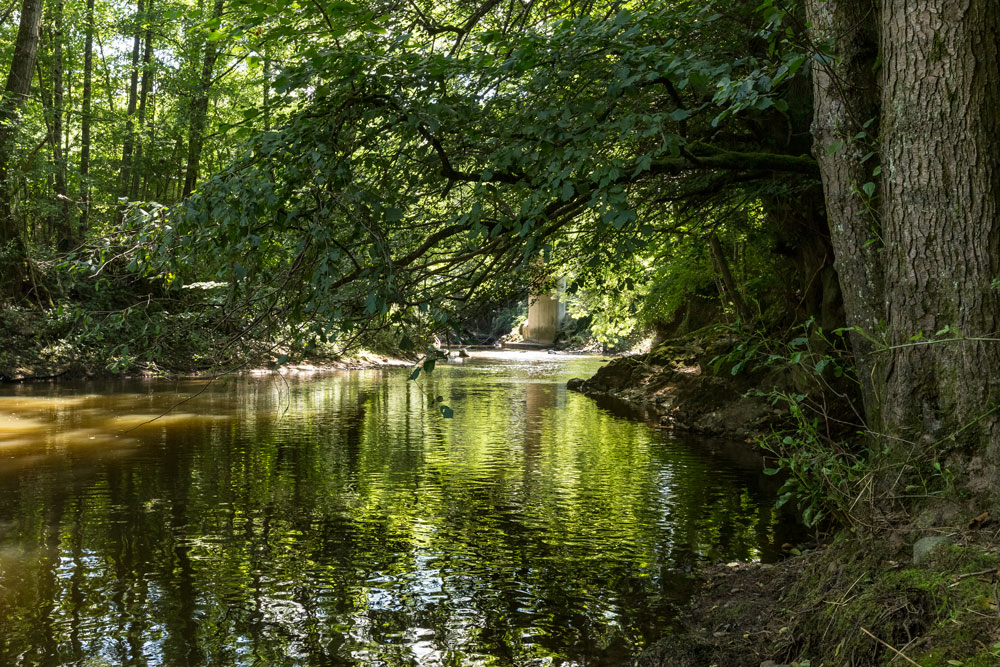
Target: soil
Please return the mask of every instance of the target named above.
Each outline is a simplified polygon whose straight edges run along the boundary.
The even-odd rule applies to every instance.
[[[790,427],[792,423],[785,403],[776,397],[783,392],[797,393],[808,391],[807,385],[822,378],[812,377],[799,366],[778,363],[777,355],[760,354],[743,360],[736,348],[741,339],[718,329],[710,328],[662,344],[649,353],[616,358],[591,378],[570,380],[569,388],[594,397],[611,397],[653,416],[662,427],[733,439],[753,441],[767,434]],[[832,413],[850,414],[845,398],[842,405],[828,405],[825,409]]]
[[[997,543],[1000,527],[994,525],[974,528],[952,527],[948,540],[918,564],[912,563],[912,539],[846,540],[823,546],[777,564],[745,563],[718,564],[701,571],[701,587],[679,618],[685,619],[679,627],[628,664],[632,667],[793,667],[902,665],[983,667],[1000,665],[1000,550]]]

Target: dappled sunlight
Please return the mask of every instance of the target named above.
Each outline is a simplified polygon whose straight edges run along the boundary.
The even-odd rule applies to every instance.
[[[51,411],[66,409],[78,408],[95,399],[102,400],[99,395],[83,395],[81,396],[0,396],[0,413],[5,413],[19,411]]]
[[[171,412],[167,414],[158,413],[134,414],[111,417],[105,422],[109,428],[116,430],[129,430],[137,435],[141,434],[141,428],[146,426],[153,427],[167,428],[186,425],[199,422],[222,421],[232,419],[231,415],[180,413]]]
[[[45,423],[39,420],[35,419],[19,417],[13,414],[0,414],[0,444],[4,443],[8,436],[17,436],[21,434],[35,432],[46,429]]]

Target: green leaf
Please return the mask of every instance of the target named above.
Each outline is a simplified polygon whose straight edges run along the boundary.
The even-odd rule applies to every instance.
[[[417,368],[413,370],[408,379],[409,380],[416,380],[419,376],[421,369],[422,368],[418,367]]]
[[[567,201],[571,199],[575,194],[575,187],[571,181],[564,181],[561,188],[561,197],[562,201]]]
[[[450,407],[442,404],[439,408],[442,416],[447,419],[453,418],[454,412]]]
[[[426,373],[430,373],[434,370],[436,362],[435,358],[431,358],[423,361],[423,369]]]
[[[876,186],[874,182],[866,182],[862,187],[863,190],[868,197],[871,197],[874,193]]]
[[[836,154],[843,146],[843,141],[836,141],[827,148],[827,152],[828,156],[832,156]]]

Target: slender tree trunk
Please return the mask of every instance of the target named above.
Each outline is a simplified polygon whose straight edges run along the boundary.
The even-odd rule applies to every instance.
[[[218,50],[213,42],[206,42],[199,89],[192,105],[190,116],[188,147],[188,159],[183,192],[183,197],[187,197],[194,189],[197,183],[204,138],[204,133],[207,116],[209,97],[209,90],[211,86],[216,61],[218,57]],[[215,0],[213,11],[213,18],[221,17],[224,5],[224,0]]]
[[[745,326],[754,320],[752,315],[743,298],[734,279],[717,235],[713,232],[709,236],[709,240],[711,256],[723,288],[723,295],[732,303],[738,317]]]
[[[55,190],[59,203],[59,212],[55,232],[57,240],[69,236],[69,218],[67,178],[67,168],[65,154],[62,148],[64,103],[63,76],[63,0],[55,0],[53,62],[53,134],[54,142],[52,147],[55,172]]]
[[[265,132],[269,132],[271,128],[271,114],[270,95],[272,62],[270,56],[269,46],[265,43],[264,47],[265,57],[263,65],[263,85],[262,83],[263,102],[264,128]]]
[[[81,177],[81,211],[75,238],[82,237],[89,225],[89,217],[91,201],[90,171],[92,89],[93,50],[94,34],[94,0],[88,0],[86,16],[86,34],[84,64],[84,78],[82,100],[80,173]]]
[[[146,133],[147,102],[152,85],[153,72],[151,67],[152,45],[152,25],[151,20],[147,20],[145,34],[142,62],[143,67],[138,117],[139,133],[136,148],[135,162],[131,174],[129,193],[129,197],[134,200],[139,197],[140,176],[144,173],[143,164],[143,137]],[[148,0],[147,10],[151,15],[152,0]]]
[[[17,289],[24,275],[27,254],[15,210],[16,186],[14,180],[17,169],[14,152],[20,112],[29,93],[39,37],[42,9],[41,0],[24,0],[21,11],[19,27],[8,77],[0,104],[0,254],[4,255],[4,263],[7,267],[0,275],[0,284],[9,294]]]
[[[134,117],[136,112],[138,96],[139,64],[143,22],[146,20],[144,14],[144,0],[138,0],[135,16],[135,28],[132,49],[129,93],[126,117],[126,124],[123,148],[120,184],[121,188],[120,192],[125,197],[128,193],[131,180],[132,158],[135,138]]]

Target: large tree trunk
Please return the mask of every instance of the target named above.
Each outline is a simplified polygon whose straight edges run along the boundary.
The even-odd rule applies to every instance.
[[[199,87],[191,108],[189,127],[188,150],[188,159],[183,192],[183,197],[187,197],[194,189],[197,183],[203,145],[209,98],[209,91],[212,84],[215,65],[219,53],[214,42],[206,42]],[[222,15],[224,0],[215,0],[213,11],[213,18],[218,18]]]
[[[949,450],[959,484],[967,491],[984,493],[994,505],[1000,500],[1000,345],[996,340],[1000,326],[1000,292],[992,284],[1000,274],[1000,173],[1000,77],[998,43],[1000,5],[993,0],[968,0],[961,8],[946,0],[884,0],[877,10],[873,0],[807,0],[815,42],[831,44],[832,58],[814,68],[816,154],[821,166],[831,232],[848,322],[869,336],[853,339],[871,428],[880,435],[889,453],[890,473],[880,489],[891,493],[903,466],[923,456],[943,457]],[[874,137],[877,119],[880,145],[856,138],[861,130]]]
[[[839,277],[847,324],[870,335],[879,329],[884,319],[883,281],[881,262],[881,236],[877,211],[866,201],[862,184],[880,180],[873,172],[879,163],[877,156],[865,157],[874,151],[873,143],[878,131],[879,89],[875,71],[877,56],[877,24],[873,0],[806,0],[807,18],[812,26],[812,40],[821,53],[813,60],[814,104],[814,153],[820,165],[835,266]],[[874,429],[878,422],[877,378],[873,346],[865,335],[853,334],[852,339],[868,422]]]
[[[1000,461],[1000,415],[993,412],[1000,403],[1000,343],[983,340],[912,346],[910,337],[922,334],[926,340],[947,326],[967,338],[997,338],[1000,327],[1000,292],[991,285],[1000,274],[1000,181],[1000,74],[997,36],[1000,32],[1000,5],[994,0],[968,0],[961,9],[948,0],[885,0],[883,9],[882,128],[883,146],[882,221],[885,257],[887,336],[891,348],[885,373],[884,428],[891,437],[948,447],[954,442],[985,463],[968,470],[967,482],[990,489],[996,500],[1000,493],[995,472]]]
[[[93,49],[94,35],[94,0],[88,0],[86,16],[86,34],[84,64],[84,79],[82,97],[81,126],[81,154],[80,161],[81,191],[80,214],[75,236],[79,238],[85,233],[89,225],[89,216],[91,200],[90,171],[92,91]]]
[[[0,252],[3,256],[6,268],[0,275],[0,286],[8,292],[17,288],[24,274],[27,253],[15,213],[16,184],[14,179],[17,168],[14,151],[20,111],[29,92],[38,43],[42,9],[41,0],[24,0],[21,11],[19,28],[10,69],[3,95],[0,99]]]

